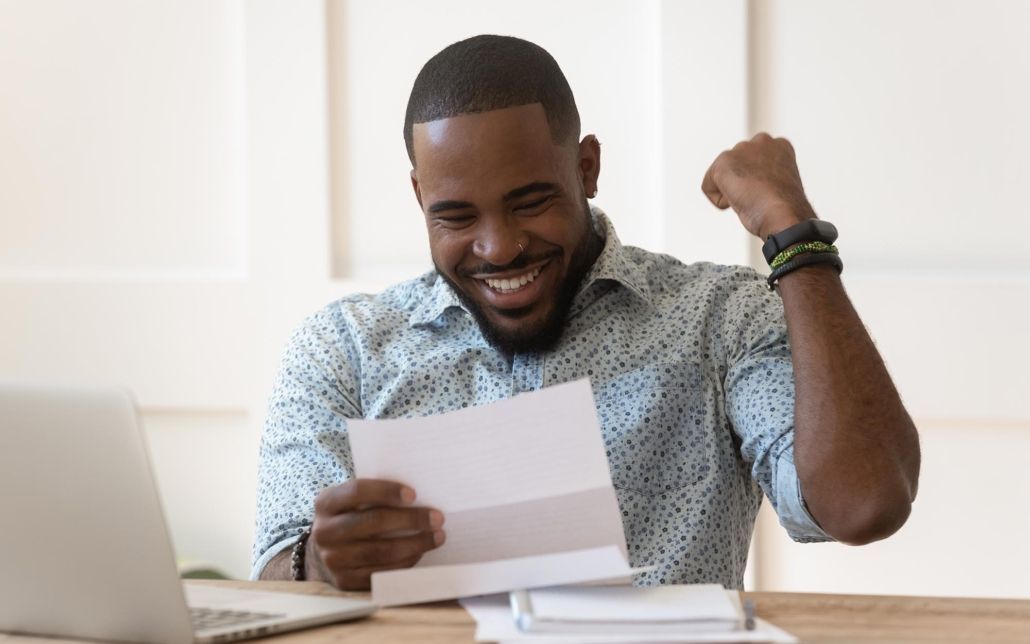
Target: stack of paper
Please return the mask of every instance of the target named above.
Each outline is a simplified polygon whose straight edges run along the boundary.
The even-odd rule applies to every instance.
[[[383,606],[423,602],[594,580],[628,577],[632,572],[627,563],[625,538],[589,382],[582,380],[536,391],[487,405],[423,418],[348,421],[349,438],[357,476],[403,482],[416,490],[417,504],[435,508],[445,514],[446,543],[425,555],[413,569],[375,573],[372,577],[372,600]]]
[[[580,642],[586,644],[609,644],[624,642],[797,642],[791,635],[760,619],[755,619],[751,628],[746,627],[737,593],[715,585],[672,585],[652,588],[612,587],[560,587],[466,599],[461,602],[477,622],[476,641]]]

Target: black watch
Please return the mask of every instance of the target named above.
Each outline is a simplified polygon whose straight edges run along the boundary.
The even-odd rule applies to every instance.
[[[813,218],[804,221],[775,234],[769,236],[763,246],[762,251],[767,263],[771,263],[778,254],[792,245],[803,242],[822,242],[830,245],[838,238],[838,232],[834,225],[826,221]]]

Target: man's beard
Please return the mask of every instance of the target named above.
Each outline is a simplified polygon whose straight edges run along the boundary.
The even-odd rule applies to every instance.
[[[475,318],[485,339],[493,346],[510,358],[519,353],[542,352],[553,348],[562,336],[569,310],[584,278],[603,248],[604,238],[595,231],[588,204],[585,199],[583,206],[587,215],[586,231],[582,240],[575,248],[569,260],[569,266],[565,279],[559,287],[553,307],[543,322],[532,329],[518,329],[514,331],[506,331],[491,324],[480,305],[467,294],[437,266],[437,272],[450,286],[464,306]],[[515,260],[506,266],[493,268],[494,272],[517,270],[542,259],[539,257],[530,258],[521,253]],[[504,313],[508,317],[518,317],[531,311],[517,309]]]

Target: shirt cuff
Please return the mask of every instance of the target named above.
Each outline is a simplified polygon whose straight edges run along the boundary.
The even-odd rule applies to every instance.
[[[793,448],[783,451],[778,459],[776,474],[777,505],[776,510],[780,523],[794,541],[804,543],[835,541],[817,523],[808,510],[801,491],[799,479],[793,459]]]
[[[269,547],[256,561],[253,566],[250,577],[251,582],[259,580],[260,574],[269,561],[281,552],[293,546],[299,540],[301,535],[298,534],[280,541]]]

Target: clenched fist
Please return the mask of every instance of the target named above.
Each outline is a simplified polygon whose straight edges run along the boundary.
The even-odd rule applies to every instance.
[[[702,183],[702,190],[715,206],[721,209],[733,208],[747,230],[762,240],[806,219],[816,216],[804,192],[796,162],[793,146],[787,139],[772,137],[765,133],[759,133],[749,141],[740,142],[730,150],[722,152],[708,169]]]

